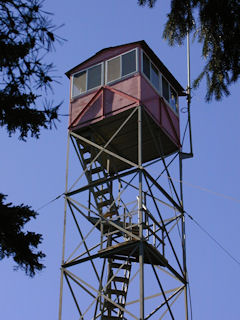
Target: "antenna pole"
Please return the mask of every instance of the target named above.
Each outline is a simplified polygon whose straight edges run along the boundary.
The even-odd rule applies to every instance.
[[[190,65],[190,39],[189,30],[187,33],[187,100],[188,118],[189,131],[190,147],[190,155],[193,156],[192,138],[191,125],[190,106],[191,108],[191,88]]]
[[[191,100],[191,88],[190,67],[190,39],[189,30],[187,33],[187,91],[187,98],[188,120],[189,132],[190,148],[190,152],[186,157],[180,156],[179,160],[180,178],[180,192],[182,208],[184,207],[183,204],[183,187],[182,183],[183,177],[183,164],[182,162],[184,158],[188,158],[193,157],[192,143],[191,122],[190,112]],[[184,208],[181,220],[182,224],[182,236],[183,258],[183,264],[184,276],[187,283],[188,280],[186,261],[186,238],[185,221]],[[187,284],[184,290],[185,300],[185,319],[187,320],[189,319],[188,310],[188,301]]]

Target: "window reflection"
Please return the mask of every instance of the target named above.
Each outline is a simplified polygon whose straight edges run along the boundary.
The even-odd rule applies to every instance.
[[[147,56],[143,53],[143,72],[150,80],[150,61]]]
[[[88,70],[87,89],[88,90],[92,89],[101,85],[101,65],[97,65],[89,69]]]
[[[108,61],[107,62],[107,76],[108,82],[110,82],[120,78],[120,57],[119,57],[112,59]]]
[[[159,75],[158,70],[151,62],[151,81],[153,85],[154,85],[157,90],[159,90]]]
[[[176,93],[170,85],[170,104],[173,109],[177,112],[177,95]]]
[[[134,50],[132,51],[122,55],[122,76],[124,76],[131,73],[136,71],[136,50]]]
[[[167,81],[163,76],[162,79],[162,84],[163,96],[169,103],[169,85]]]
[[[102,64],[99,64],[86,70],[80,72],[73,75],[72,86],[72,97],[75,97],[87,91],[88,90],[95,88],[101,85],[102,83]]]
[[[84,71],[74,75],[73,78],[73,88],[72,95],[75,96],[76,96],[86,91],[86,71]]]

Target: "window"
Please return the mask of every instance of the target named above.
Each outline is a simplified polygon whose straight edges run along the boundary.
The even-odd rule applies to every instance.
[[[72,95],[73,97],[78,95],[86,91],[86,71],[85,71],[78,73],[73,76],[73,80]]]
[[[142,50],[142,73],[148,78],[152,85],[158,92],[159,94],[163,96],[170,106],[175,112],[178,112],[178,96],[176,92],[170,85],[168,81],[163,77],[159,71],[145,53]]]
[[[159,75],[158,70],[151,62],[151,74],[150,72],[151,81],[155,88],[159,91]]]
[[[101,65],[98,65],[88,69],[87,89],[88,90],[89,90],[97,87],[101,85]]]
[[[121,78],[136,71],[136,50],[133,50],[129,52],[107,61],[107,81],[108,83]]]
[[[160,89],[159,74],[158,70],[146,55],[143,52],[142,59],[143,57],[142,69],[143,67],[143,72],[146,76],[151,82],[155,88],[159,91]]]
[[[164,78],[162,78],[162,79],[163,97],[168,101],[172,109],[176,112],[178,112],[178,98],[177,94],[173,88],[169,85],[168,81]]]
[[[162,86],[163,96],[169,103],[169,84],[167,80],[163,77],[162,78]]]
[[[72,97],[75,97],[87,91],[97,87],[101,85],[102,83],[102,64],[98,64],[98,65],[91,67],[88,69],[80,72],[73,75],[72,82]]]
[[[150,61],[147,56],[143,53],[143,72],[147,77],[150,81]]]
[[[176,92],[175,92],[171,86],[170,87],[170,104],[174,111],[178,112],[177,96]]]
[[[136,71],[136,50],[134,50],[122,55],[122,76],[123,76],[127,75]]]
[[[120,78],[120,55],[119,57],[112,59],[107,62],[107,76],[108,82],[110,82]]]

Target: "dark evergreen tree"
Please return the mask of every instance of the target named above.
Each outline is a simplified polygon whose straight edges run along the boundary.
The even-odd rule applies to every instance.
[[[188,31],[193,32],[198,41],[203,44],[202,50],[202,54],[206,61],[203,71],[194,82],[194,87],[198,86],[200,81],[205,77],[207,81],[207,89],[206,100],[208,101],[215,97],[218,101],[225,95],[229,95],[229,86],[238,80],[240,73],[240,0],[171,0],[171,10],[167,17],[167,21],[164,30],[163,37],[168,40],[170,45],[181,44],[186,36]],[[152,8],[157,0],[138,0],[139,5],[143,5],[147,4]]]
[[[42,2],[38,0],[0,0],[0,75],[1,79],[0,88],[0,125],[5,127],[10,135],[17,131],[21,132],[19,138],[24,140],[29,133],[34,137],[39,137],[40,128],[51,128],[58,116],[58,110],[59,106],[53,106],[48,102],[40,103],[39,98],[41,90],[45,90],[49,89],[53,80],[52,72],[54,67],[52,63],[46,63],[45,55],[51,50],[56,39],[54,32],[56,28],[51,22],[50,15],[42,11]]]
[[[6,196],[0,193],[0,260],[6,257],[12,257],[17,264],[16,270],[18,268],[23,269],[29,276],[33,276],[37,270],[42,270],[44,266],[39,260],[46,256],[40,251],[35,252],[35,250],[42,241],[42,236],[33,232],[26,232],[22,231],[26,223],[30,221],[33,217],[35,219],[37,215],[36,211],[31,210],[29,206],[25,206],[22,204],[18,206],[13,206],[12,203],[4,203]]]
[[[46,93],[49,89],[54,79],[53,75],[54,67],[52,63],[46,63],[46,54],[51,51],[56,40],[61,40],[55,36],[56,27],[52,24],[51,15],[42,10],[43,3],[41,0],[0,0],[0,117],[0,126],[5,127],[10,135],[18,131],[20,140],[26,140],[29,134],[33,137],[38,138],[40,133],[40,128],[51,128],[58,116],[59,105],[54,105],[48,101],[40,102],[42,92]],[[23,232],[24,225],[32,219],[38,214],[29,207],[22,204],[18,206],[14,206],[10,203],[4,205],[5,196],[0,193],[0,259],[7,257],[12,257],[17,264],[17,268],[25,269],[26,274],[33,276],[37,270],[41,270],[44,266],[40,261],[45,256],[41,251],[37,251],[38,246],[42,240],[42,236],[33,232]]]

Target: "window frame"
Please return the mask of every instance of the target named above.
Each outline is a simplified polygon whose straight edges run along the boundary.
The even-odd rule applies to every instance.
[[[170,100],[170,84],[168,80],[163,76],[161,77],[164,78],[164,79],[168,85],[168,96]],[[163,89],[162,90],[162,96],[166,102],[170,105],[169,101],[163,96]],[[163,84],[162,87],[163,88]]]
[[[162,94],[162,98],[163,97],[165,102],[170,106],[171,110],[173,110],[175,114],[179,115],[179,97],[176,91],[170,83],[166,78],[167,77],[162,76],[168,84],[168,92],[169,100],[172,98],[171,97],[171,88],[175,93],[177,98],[176,101],[176,110],[172,107],[171,103],[164,98]]]
[[[169,84],[169,99],[171,99],[171,89],[175,92],[176,96],[176,110],[174,110],[170,103],[169,101],[169,104],[174,112],[178,114],[179,114],[179,97],[176,91],[170,83]]]
[[[109,59],[105,61],[105,84],[112,84],[128,77],[138,72],[139,72],[139,57],[138,59],[139,52],[138,48],[134,48],[120,54]],[[122,59],[121,57],[126,54],[133,51],[135,51],[135,58],[136,66],[136,70],[130,73],[123,76],[122,75]],[[119,57],[120,57],[120,77],[116,79],[109,81],[108,80],[108,62]]]
[[[87,68],[80,70],[76,72],[71,75],[71,99],[74,99],[80,96],[95,90],[104,84],[104,61],[99,63],[98,63]],[[88,87],[88,70],[94,67],[99,66],[97,65],[101,65],[101,81],[100,85],[97,86],[88,90],[87,85]],[[86,91],[85,91],[74,96],[73,95],[73,84],[74,76],[79,73],[85,72],[86,70]]]
[[[162,83],[160,83],[160,74],[161,74],[159,70],[151,60],[150,61],[150,81],[154,87],[158,92],[161,92],[162,90]],[[152,74],[152,64],[156,70],[157,70],[158,74],[159,88],[157,88],[154,84],[152,80],[151,82]],[[162,81],[162,76],[161,79]]]
[[[122,65],[122,61],[120,57],[120,77],[116,79],[112,80],[108,82],[108,62],[113,60],[121,56],[122,55],[117,55],[119,56],[115,56],[105,61],[105,84],[114,83],[112,82],[119,81],[121,78],[121,73]]]
[[[179,117],[179,97],[176,91],[170,83],[166,78],[160,71],[156,66],[142,48],[141,51],[141,73],[148,82],[154,89],[164,100],[168,107]],[[169,100],[170,98],[170,86],[174,92],[175,92],[177,97],[176,106],[177,111],[171,106],[170,102],[167,101],[163,96],[163,90],[162,79],[163,77],[168,84]],[[159,86],[160,86],[159,90],[156,88],[151,80],[151,64],[158,70],[159,80]],[[150,65],[150,79],[147,77],[143,71],[143,54],[149,59]]]
[[[147,80],[151,85],[157,92],[159,94],[162,96],[162,74],[155,64],[152,61],[149,57],[144,51],[142,48],[141,53],[141,72]],[[159,85],[159,89],[155,87],[155,86],[151,80],[151,76],[152,72],[151,69],[152,71],[151,65],[153,65],[158,71]],[[149,65],[150,67],[150,80],[145,73],[143,71],[143,55],[145,55],[148,59],[150,63]]]

